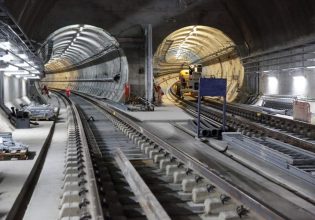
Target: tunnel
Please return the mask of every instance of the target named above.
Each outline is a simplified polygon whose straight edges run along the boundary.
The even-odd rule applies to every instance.
[[[178,78],[178,74],[184,65],[201,64],[203,67],[202,77],[225,78],[227,79],[227,99],[229,103],[237,99],[243,84],[244,76],[244,68],[237,53],[237,49],[233,41],[220,30],[205,26],[195,25],[182,28],[173,32],[165,38],[156,51],[154,57],[155,76],[158,77],[167,74],[175,74]]]
[[[51,56],[45,66],[45,77],[41,82],[51,88],[64,89],[69,88],[72,90],[98,96],[116,101],[122,100],[124,84],[128,82],[128,64],[125,56],[116,39],[104,30],[90,25],[71,25],[57,30],[47,37],[46,44],[52,43],[52,50],[50,54],[46,51],[42,52]]]
[[[315,219],[315,0],[57,0],[0,0],[0,220],[107,219],[155,220],[188,219],[200,220],[275,219]]]

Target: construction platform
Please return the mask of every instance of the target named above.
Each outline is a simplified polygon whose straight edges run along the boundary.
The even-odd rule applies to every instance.
[[[13,215],[17,212],[17,208],[22,201],[24,196],[29,192],[25,191],[34,180],[35,172],[40,163],[40,160],[45,152],[48,145],[47,141],[49,134],[52,130],[53,126],[53,122],[49,121],[40,122],[38,126],[32,126],[28,129],[16,129],[12,131],[12,135],[14,140],[20,142],[29,146],[29,153],[30,155],[27,160],[10,160],[0,161],[0,202],[0,219],[6,219],[7,216]]]

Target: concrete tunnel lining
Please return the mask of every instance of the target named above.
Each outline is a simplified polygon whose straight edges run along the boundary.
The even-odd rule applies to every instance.
[[[128,81],[128,64],[127,59],[119,45],[116,39],[104,30],[90,25],[72,25],[61,28],[47,37],[46,43],[51,40],[54,41],[51,59],[45,65],[46,77],[42,79],[41,84],[47,84],[49,88],[65,89],[68,87],[73,90],[86,93],[92,95],[110,99],[114,101],[120,101],[123,97],[124,86]],[[103,82],[91,82],[91,80],[113,79],[116,75],[120,75],[120,79]],[[86,61],[90,65],[84,65]],[[72,82],[67,82],[68,79]],[[90,81],[84,81],[85,79]]]
[[[232,40],[228,36],[218,29],[210,27],[198,25],[193,25],[176,30],[167,36],[159,46],[154,56],[155,77],[169,73],[179,72],[183,67],[185,65],[196,63],[201,63],[203,66],[203,76],[207,77],[226,78],[228,83],[227,94],[227,100],[230,102],[236,101],[243,85],[244,75],[244,69],[236,50],[237,50],[236,46]]]

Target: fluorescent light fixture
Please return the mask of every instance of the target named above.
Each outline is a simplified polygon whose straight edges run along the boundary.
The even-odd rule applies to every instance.
[[[302,68],[304,67],[293,67],[289,68],[281,69],[282,71],[291,70],[297,70]]]
[[[29,71],[33,74],[39,74],[41,73],[37,70],[36,70]]]
[[[30,72],[23,70],[19,70],[21,71],[14,71],[6,72],[4,73],[8,76],[17,75],[28,75],[29,73]]]
[[[20,54],[18,55],[21,59],[25,59],[23,60],[28,59],[28,56],[25,54]]]
[[[25,80],[30,79],[40,79],[40,77],[39,76],[29,77],[28,76],[24,77]]]
[[[293,76],[293,95],[304,95],[306,92],[307,81],[305,77],[306,76]]]
[[[0,68],[0,71],[17,71],[20,69],[18,67],[11,65],[6,66],[8,67]]]
[[[309,67],[305,67],[308,69],[315,69],[315,66],[307,66]]]
[[[278,78],[274,76],[269,76],[267,79],[267,88],[268,94],[277,94],[278,92]]]
[[[10,50],[12,47],[10,42],[5,40],[6,41],[0,42],[0,47],[7,50]]]
[[[80,27],[79,30],[81,33],[83,31],[83,27]]]
[[[12,54],[9,54],[5,55],[1,57],[0,56],[0,60],[7,62],[8,62],[14,59],[15,58]]]
[[[25,62],[21,60],[12,60],[8,63],[13,64],[19,66]]]
[[[267,70],[265,70],[261,72],[265,73],[269,73],[271,71]]]

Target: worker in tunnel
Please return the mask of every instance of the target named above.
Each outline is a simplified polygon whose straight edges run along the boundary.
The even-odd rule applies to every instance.
[[[69,97],[70,97],[71,91],[69,87],[67,87],[65,91],[66,92],[66,96]]]
[[[49,94],[50,93],[47,86],[45,84],[41,90],[41,92],[43,95],[47,95],[48,98],[51,98]]]
[[[163,93],[161,86],[159,85],[154,84],[154,100],[156,105],[159,106],[162,104],[162,96],[164,95],[164,91]]]

